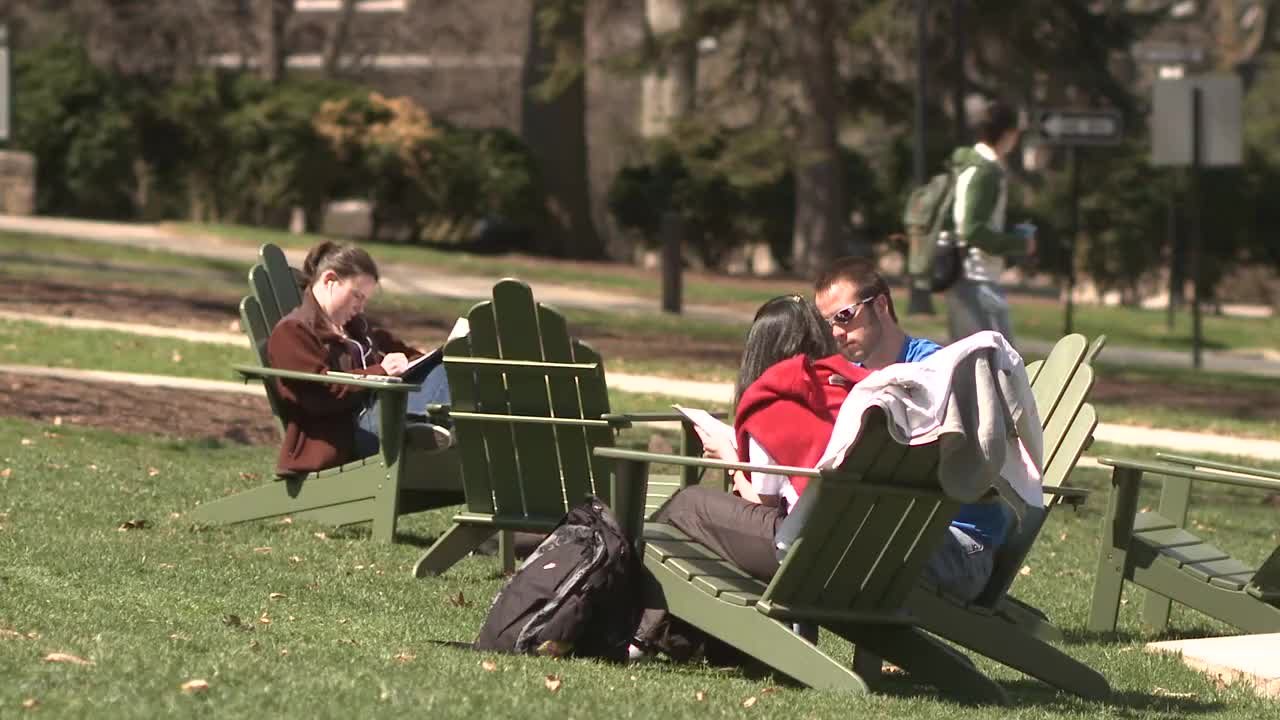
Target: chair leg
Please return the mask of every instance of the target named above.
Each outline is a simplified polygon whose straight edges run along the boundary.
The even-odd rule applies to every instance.
[[[443,535],[422,555],[413,568],[414,577],[421,578],[430,575],[439,575],[455,564],[496,532],[494,528],[486,526],[456,524]]]
[[[1110,686],[1102,675],[1040,639],[1022,631],[1019,627],[996,615],[981,615],[964,609],[936,596],[922,593],[911,598],[911,607],[924,628],[964,647],[1027,674],[1051,685],[1090,699],[1104,700],[1111,696]]]
[[[510,574],[514,573],[516,568],[515,557],[515,545],[514,532],[509,530],[504,530],[499,532],[499,555],[501,559],[503,573]]]
[[[1087,629],[1106,633],[1115,631],[1128,561],[1138,490],[1142,474],[1140,470],[1118,467],[1112,470],[1112,486],[1103,520],[1100,539],[1098,563],[1094,578],[1094,589]]]
[[[826,626],[858,647],[866,647],[868,651],[889,660],[916,678],[927,682],[946,692],[975,702],[993,704],[1008,704],[1008,698],[1003,688],[985,675],[964,655],[917,628],[907,625],[869,624],[846,624]]]
[[[733,605],[717,599],[698,589],[659,562],[647,559],[645,564],[661,588],[658,597],[663,598],[670,613],[780,672],[810,687],[866,693],[868,688],[865,682],[849,668],[829,657],[808,641],[792,632],[789,625],[767,617],[751,607]]]
[[[995,609],[1001,615],[1016,625],[1020,630],[1046,642],[1061,643],[1065,641],[1065,636],[1062,631],[1051,623],[1042,611],[1015,598],[1007,595],[1000,600]]]

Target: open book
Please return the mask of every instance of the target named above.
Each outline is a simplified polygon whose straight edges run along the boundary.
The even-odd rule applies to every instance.
[[[409,362],[402,375],[411,373],[419,366],[425,364],[435,365],[442,361],[444,344],[418,357]],[[450,332],[445,343],[469,334],[469,322],[466,317],[459,317]]]
[[[701,409],[684,407],[677,404],[671,406],[693,423],[695,427],[707,435],[716,438],[721,438],[731,447],[737,449],[736,434],[732,426],[716,418],[706,411]]]

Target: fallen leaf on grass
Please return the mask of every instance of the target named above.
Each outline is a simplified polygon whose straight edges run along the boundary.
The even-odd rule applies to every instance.
[[[171,356],[172,362],[177,363],[182,363],[183,358],[180,352],[174,349]]]
[[[695,692],[694,697],[695,701],[701,702],[705,700],[705,692],[700,690]]]
[[[20,445],[27,446],[32,445],[33,441],[29,438],[20,438]]]
[[[288,558],[289,562],[294,563],[299,563],[304,560],[299,556],[294,555]]]
[[[777,692],[779,690],[775,687],[770,686],[764,688],[760,691],[760,695],[764,695]]]
[[[1019,571],[1019,575],[1024,576],[1029,576],[1032,571],[1030,566],[1024,565]]]
[[[294,522],[292,517],[287,516],[279,519],[279,524],[291,525]]]
[[[61,426],[63,423],[63,418],[60,416],[55,416],[52,421],[53,426]]]
[[[185,693],[199,693],[209,690],[210,686],[206,680],[202,679],[192,679],[185,682],[180,686],[182,691]]]
[[[278,592],[273,592],[269,594],[269,599],[278,599],[287,598],[286,594]]]
[[[1171,690],[1158,686],[1153,688],[1153,694],[1159,696],[1165,697],[1187,699],[1196,698],[1197,694],[1193,692],[1180,692]]]
[[[272,548],[268,546],[262,547],[254,547],[253,552],[261,554],[266,554],[271,552]]]
[[[12,474],[12,468],[5,468],[2,470],[0,470],[0,478],[9,478]]]
[[[485,660],[481,662],[482,669],[487,672],[493,672],[497,670],[497,665],[495,661],[489,660]]]
[[[35,698],[26,698],[21,704],[24,709],[33,709],[39,705],[39,701]]]
[[[325,532],[315,532],[312,537],[322,540],[326,540],[329,538]]]
[[[183,516],[181,512],[173,511],[168,514],[169,519],[179,519]]]
[[[256,650],[260,649],[260,643],[256,640],[251,640],[248,647],[252,650]]]
[[[280,656],[286,656],[289,654],[289,650],[287,648],[285,649],[281,649],[279,653]]]
[[[467,607],[470,603],[465,598],[463,592],[459,591],[456,596],[449,596],[449,603],[458,607]]]
[[[562,681],[555,675],[546,675],[544,685],[549,691],[555,693],[562,687]]]
[[[175,569],[177,565],[170,563],[162,563],[157,564],[160,569]]]
[[[239,477],[244,480],[256,480],[260,477],[258,473],[250,472],[240,472]]]
[[[271,624],[272,620],[264,610],[263,614],[258,617],[258,623],[265,625]]]
[[[417,657],[412,653],[403,651],[394,656],[394,660],[403,663],[407,663],[412,661]]]
[[[45,662],[49,662],[66,663],[78,665],[95,665],[93,661],[84,659],[74,655],[58,652],[50,652],[43,658]]]
[[[758,701],[755,696],[751,696],[744,700],[743,705],[744,708],[749,708],[755,705]]]
[[[24,634],[14,629],[6,628],[0,628],[0,638],[5,639],[27,639],[33,634]]]
[[[121,532],[138,529],[145,529],[147,526],[147,521],[144,519],[131,519],[118,526],[117,530]]]
[[[150,466],[147,470],[148,477],[153,477],[158,476],[161,472],[156,468]]]
[[[1068,532],[1064,531],[1060,533],[1059,537],[1059,541],[1065,541],[1068,536]]]

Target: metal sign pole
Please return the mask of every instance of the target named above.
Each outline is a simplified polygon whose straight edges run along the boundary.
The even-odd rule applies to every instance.
[[[1190,247],[1190,261],[1193,283],[1192,327],[1193,331],[1193,368],[1202,369],[1202,326],[1201,309],[1203,285],[1203,239],[1202,235],[1203,211],[1201,192],[1201,167],[1202,161],[1200,144],[1202,131],[1202,90],[1198,87],[1193,87],[1191,92],[1192,110],[1192,130],[1191,199],[1193,219],[1191,230]]]
[[[1070,209],[1071,217],[1070,230],[1066,244],[1068,264],[1067,275],[1067,286],[1064,327],[1064,335],[1072,334],[1073,330],[1074,291],[1076,283],[1076,254],[1077,242],[1080,226],[1079,209],[1081,162],[1081,155],[1076,146],[1072,145],[1067,147],[1071,175],[1070,186]]]

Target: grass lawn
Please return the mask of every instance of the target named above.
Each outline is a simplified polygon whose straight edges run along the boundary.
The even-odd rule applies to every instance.
[[[906,679],[889,680],[881,694],[865,697],[793,688],[779,678],[659,662],[629,668],[587,661],[485,655],[439,643],[472,640],[501,581],[495,558],[469,557],[442,578],[415,581],[408,572],[422,547],[446,527],[447,511],[411,516],[401,524],[403,542],[392,547],[369,542],[367,528],[331,529],[303,523],[262,522],[233,527],[196,528],[183,515],[198,502],[257,484],[273,459],[271,448],[209,445],[0,418],[0,587],[0,676],[0,716],[17,717],[28,699],[50,717],[259,716],[335,717],[394,716],[409,711],[435,717],[904,717],[988,720],[994,712],[1015,717],[1258,718],[1274,713],[1274,705],[1240,688],[1223,688],[1171,658],[1144,654],[1133,593],[1122,610],[1119,637],[1101,638],[1084,633],[1102,498],[1078,512],[1054,512],[1014,589],[1020,597],[1042,607],[1071,636],[1064,649],[1107,675],[1117,693],[1113,705],[1096,705],[1052,692],[1039,683],[980,659],[979,663],[1008,689],[1015,703],[1005,711],[959,706]],[[1194,506],[1199,530],[1247,560],[1258,560],[1278,542],[1272,510],[1237,492],[1199,493]],[[1180,609],[1172,617],[1177,634],[1219,633],[1223,626]],[[824,634],[824,649],[840,659],[849,657],[849,646]],[[1081,471],[1077,484],[1102,488],[1106,478],[1098,471]],[[208,681],[208,691],[184,694],[180,685],[196,678]],[[67,653],[92,664],[47,661],[50,653]],[[545,685],[552,674],[563,684],[554,694]],[[130,520],[140,529],[118,530]]]

